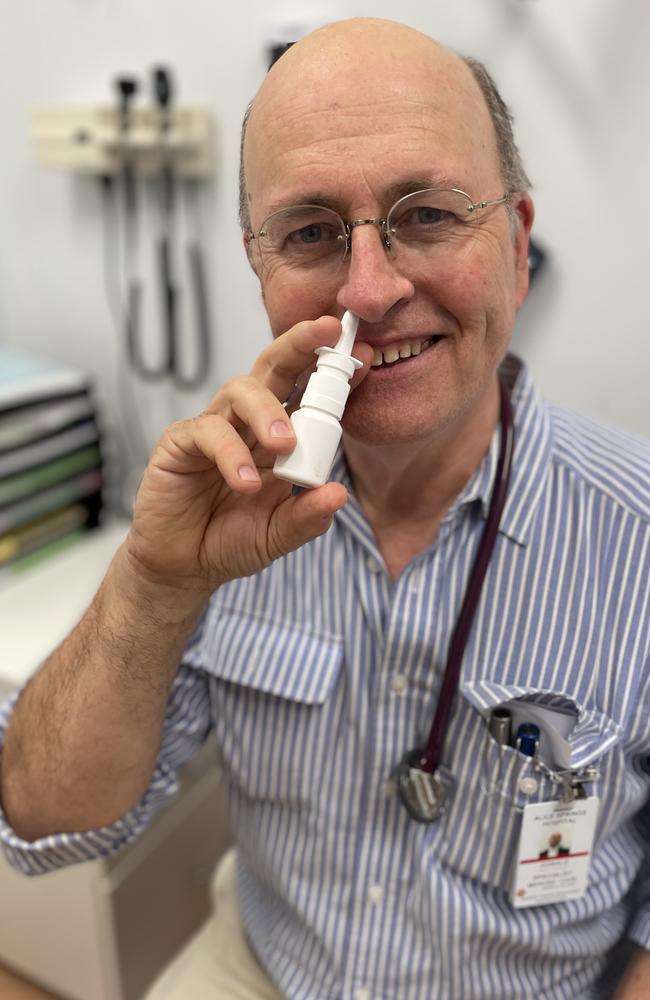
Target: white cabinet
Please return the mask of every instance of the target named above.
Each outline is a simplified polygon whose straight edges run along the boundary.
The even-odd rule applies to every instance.
[[[0,857],[0,962],[71,1000],[138,1000],[153,977],[205,918],[209,905],[208,883],[214,864],[230,841],[226,804],[218,775],[216,749],[211,740],[181,774],[181,792],[135,844],[113,858],[72,866],[49,875],[27,878],[18,874]],[[0,697],[22,684],[82,615],[127,529],[123,523],[98,531],[67,552],[1,586],[0,593]]]

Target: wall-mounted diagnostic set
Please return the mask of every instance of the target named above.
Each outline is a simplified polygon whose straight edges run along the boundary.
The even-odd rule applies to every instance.
[[[170,380],[176,389],[196,389],[210,376],[211,340],[208,294],[202,248],[196,230],[197,220],[180,219],[181,197],[194,204],[198,186],[213,175],[213,130],[209,111],[198,107],[185,107],[175,104],[173,75],[169,68],[161,66],[153,68],[147,104],[139,105],[140,85],[136,77],[122,76],[114,81],[116,99],[112,106],[54,108],[39,108],[32,112],[31,133],[39,163],[99,177],[103,190],[107,292],[114,319],[123,337],[131,369],[144,381]],[[143,344],[145,293],[138,260],[145,206],[153,202],[155,206],[154,234],[155,244],[154,307],[146,310],[156,328],[164,332],[155,363],[146,359]],[[182,222],[185,233],[188,286],[186,322],[181,324],[181,262],[177,244]],[[181,355],[192,356],[191,372]]]

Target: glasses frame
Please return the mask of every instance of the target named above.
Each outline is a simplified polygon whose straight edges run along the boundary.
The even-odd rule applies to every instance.
[[[351,252],[351,238],[353,228],[364,225],[375,225],[379,227],[384,245],[388,251],[392,251],[391,234],[397,233],[394,228],[389,228],[388,221],[396,210],[404,201],[417,195],[439,192],[450,192],[461,195],[468,201],[467,213],[477,213],[486,208],[503,204],[509,205],[514,191],[506,191],[500,198],[476,201],[466,192],[457,188],[425,188],[408,193],[397,200],[390,208],[385,218],[362,218],[346,221],[336,212],[332,209],[327,209],[340,219],[344,230],[338,238],[345,241],[344,253],[340,259],[341,264]],[[259,245],[260,239],[267,235],[266,228],[271,220],[277,216],[294,208],[299,209],[307,209],[311,208],[323,210],[325,206],[312,204],[292,205],[276,211],[266,218],[256,233],[253,229],[247,230],[246,235],[250,241],[257,240]],[[260,254],[263,260],[263,252],[260,245]],[[475,214],[474,219],[479,217]]]

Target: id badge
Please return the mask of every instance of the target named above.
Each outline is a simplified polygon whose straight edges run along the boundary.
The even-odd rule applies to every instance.
[[[526,805],[523,812],[511,901],[515,908],[545,905],[577,899],[584,895],[586,890],[598,810],[598,798],[594,796],[568,802],[550,801]]]

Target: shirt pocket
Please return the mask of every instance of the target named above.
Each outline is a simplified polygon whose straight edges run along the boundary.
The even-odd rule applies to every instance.
[[[624,766],[622,754],[618,753],[619,725],[601,711],[585,709],[564,691],[548,691],[479,681],[461,684],[456,721],[456,739],[450,742],[452,749],[449,769],[455,783],[445,823],[444,854],[446,863],[453,869],[478,881],[509,890],[515,861],[523,809],[527,804],[561,798],[563,787],[552,768],[537,768],[533,760],[511,746],[500,746],[488,731],[490,710],[514,699],[524,699],[551,709],[556,705],[575,709],[576,721],[568,738],[571,769],[587,773],[593,767],[600,777],[583,785],[586,795],[602,795],[603,780],[615,783],[623,778]]]
[[[343,658],[342,640],[338,636],[318,634],[296,623],[291,624],[224,609],[210,638],[211,659],[199,665],[209,675],[213,724],[225,769],[234,789],[250,798],[286,803],[311,802],[316,798],[319,776],[331,755],[331,749],[340,721],[340,687],[337,683]]]

